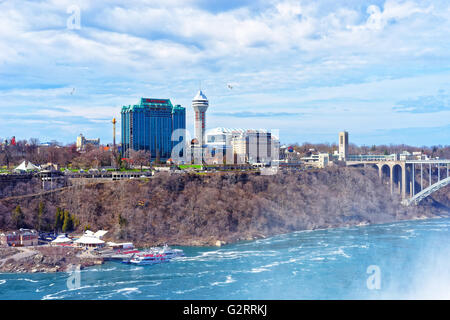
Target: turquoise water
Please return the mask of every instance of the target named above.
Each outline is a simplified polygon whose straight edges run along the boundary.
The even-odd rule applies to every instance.
[[[164,264],[149,266],[133,266],[112,262],[83,270],[79,273],[80,287],[71,289],[67,287],[68,273],[50,274],[0,274],[0,299],[385,299],[450,298],[450,218],[440,219],[420,220],[381,225],[298,232],[255,241],[238,243],[221,247],[182,247],[187,256]],[[379,280],[379,288],[371,286],[367,286],[367,279],[374,276]],[[367,273],[369,266],[374,266],[380,272],[373,275]]]

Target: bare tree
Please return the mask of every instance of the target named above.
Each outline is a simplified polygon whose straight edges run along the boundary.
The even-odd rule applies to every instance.
[[[142,171],[142,167],[145,165],[150,165],[150,161],[151,155],[150,151],[145,150],[141,150],[135,151],[136,150],[131,150],[130,155],[130,160],[133,165],[137,165],[140,166],[140,170]]]

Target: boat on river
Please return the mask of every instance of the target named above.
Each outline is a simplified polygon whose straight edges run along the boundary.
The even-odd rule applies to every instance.
[[[153,247],[146,251],[135,253],[130,257],[124,259],[123,262],[128,263],[140,265],[151,264],[155,264],[160,263],[167,262],[174,258],[184,256],[183,250],[179,249],[173,249],[166,245],[162,247]]]
[[[174,249],[170,248],[167,244],[162,247],[163,248],[156,247],[152,248],[153,250],[154,251],[160,254],[164,254],[166,256],[170,259],[178,257],[184,256],[184,254],[183,250],[179,249]]]
[[[160,263],[167,262],[171,259],[169,258],[163,254],[151,253],[146,253],[144,254],[140,254],[136,255],[129,260],[129,263],[139,265],[147,265],[156,264]]]

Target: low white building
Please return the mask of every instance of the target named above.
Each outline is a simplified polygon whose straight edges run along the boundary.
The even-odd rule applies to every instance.
[[[63,235],[58,235],[55,240],[51,241],[51,243],[49,244],[56,245],[66,244],[70,244],[74,241],[70,238],[68,238],[66,234],[61,234]]]
[[[108,247],[115,249],[133,249],[134,247],[133,243],[129,242],[123,243],[107,242]]]
[[[330,157],[328,153],[319,153],[315,154],[311,154],[310,156],[301,158],[301,159],[305,164],[320,168],[324,168],[328,166],[330,162]]]
[[[89,230],[86,230],[82,237],[74,241],[75,244],[82,247],[93,248],[100,247],[104,247],[106,242],[101,239],[108,231],[100,230],[95,233]]]

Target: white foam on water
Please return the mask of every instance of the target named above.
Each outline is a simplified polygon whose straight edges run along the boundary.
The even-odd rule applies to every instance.
[[[125,272],[134,271],[139,271],[144,269],[144,267],[134,267],[136,268],[127,269],[129,270],[124,269],[123,271]]]
[[[66,290],[62,290],[62,291],[46,295],[41,298],[41,300],[51,300],[62,299],[66,296],[64,295],[58,296],[58,295],[68,291]]]
[[[330,255],[338,255],[342,256],[346,258],[351,258],[351,256],[345,253],[345,250],[344,252],[343,247],[339,247],[338,250],[330,252]]]
[[[207,288],[204,286],[197,286],[199,287],[195,287],[190,289],[182,290],[178,290],[173,293],[179,294],[182,294],[195,291],[200,289]]]
[[[104,283],[106,284],[96,285],[87,285],[69,289],[62,290],[55,293],[49,294],[43,297],[42,300],[62,299],[66,297],[67,296],[63,293],[71,293],[66,295],[70,297],[70,294],[81,294],[81,291],[85,289],[96,288],[107,287],[111,286],[111,283]],[[60,294],[64,294],[60,296],[59,297]]]
[[[262,267],[269,268],[277,266],[281,264],[281,262],[274,262],[270,264],[268,264]]]
[[[270,257],[275,256],[279,254],[276,250],[267,250],[261,251],[257,250],[243,251],[216,250],[214,251],[210,251],[204,252],[197,256],[191,257],[183,257],[178,261],[206,261],[229,260],[238,259],[244,257]]]
[[[426,230],[429,230],[427,231],[440,232],[448,232],[449,230],[444,228],[440,229],[435,228],[431,228]]]
[[[312,258],[309,260],[316,261],[322,261],[326,259],[322,257],[314,257],[316,258]]]
[[[213,286],[222,285],[231,283],[236,282],[235,278],[234,280],[231,275],[227,275],[226,278],[227,279],[223,282],[215,282],[210,284]]]
[[[100,269],[94,268],[87,268],[83,270],[80,271],[83,272],[106,272],[113,271],[117,269],[116,267],[113,267],[109,268],[98,268]]]
[[[88,285],[62,290],[55,293],[49,294],[43,297],[42,300],[59,299],[65,298],[64,294],[63,296],[58,296],[59,294],[72,292],[73,293],[77,291],[79,295],[81,291],[85,289],[107,287],[114,285],[114,283],[103,283],[105,284],[92,285]]]
[[[120,293],[124,295],[128,295],[132,293],[140,293],[142,292],[138,289],[140,288],[134,287],[130,287],[132,288],[124,288],[116,290],[115,291],[116,293]]]
[[[7,283],[6,282],[6,280],[0,280],[0,285]]]
[[[258,268],[253,268],[248,272],[253,273],[258,273],[268,271],[269,271],[271,270],[266,268],[260,267],[256,267]]]
[[[19,278],[15,280],[22,281],[23,281],[35,283],[39,282],[39,281],[26,278]]]
[[[97,299],[109,299],[113,297],[114,295],[119,294],[126,296],[127,296],[134,293],[137,294],[143,293],[138,289],[140,288],[137,287],[126,287],[128,288],[123,288],[114,290],[108,293],[98,296]]]
[[[148,286],[152,285],[155,286],[162,284],[162,281],[154,280],[132,280],[130,281],[121,281],[115,282],[112,284],[110,285],[115,285],[132,284],[144,284],[144,283]]]

